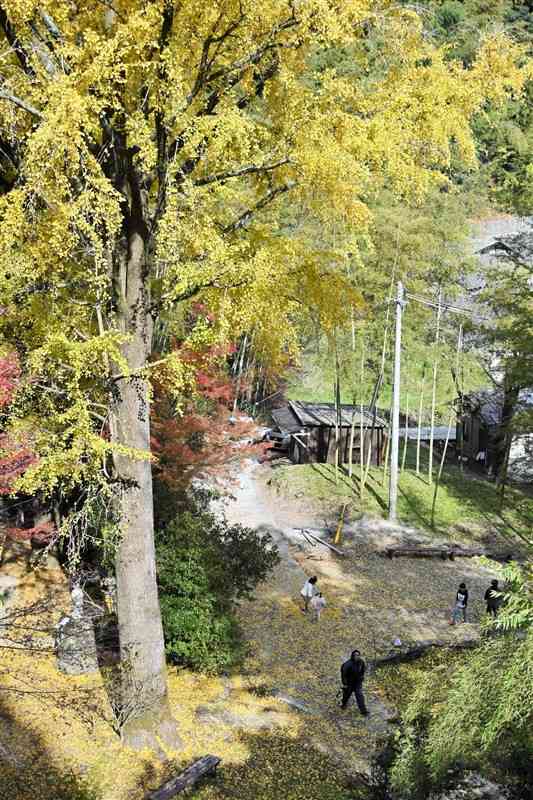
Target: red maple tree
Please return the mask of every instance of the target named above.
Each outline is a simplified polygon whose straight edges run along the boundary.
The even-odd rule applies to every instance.
[[[7,433],[0,433],[0,495],[9,496],[15,494],[15,482],[29,467],[37,462],[37,458],[31,447],[28,437],[19,436],[15,437]],[[21,371],[19,359],[15,353],[0,358],[0,412],[4,409],[8,408],[21,381]],[[38,543],[48,542],[52,538],[55,528],[51,522],[46,522],[36,526],[28,527],[6,527],[3,532],[10,538],[22,541],[34,541]]]
[[[173,401],[163,385],[155,383],[152,410],[152,449],[157,460],[154,466],[154,476],[174,491],[185,490],[194,478],[207,475],[224,468],[239,459],[257,452],[257,446],[252,443],[255,427],[253,421],[232,413],[235,396],[235,384],[225,367],[225,360],[235,348],[229,347],[224,351],[219,348],[209,348],[201,352],[180,351],[180,358],[193,369],[195,390],[180,413],[176,413]]]

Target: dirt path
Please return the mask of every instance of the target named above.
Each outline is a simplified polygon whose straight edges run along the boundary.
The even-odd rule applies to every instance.
[[[344,713],[338,708],[339,666],[357,646],[369,660],[391,651],[393,640],[399,636],[404,642],[426,640],[454,641],[478,636],[478,624],[469,624],[450,628],[448,624],[449,607],[459,582],[466,580],[474,599],[469,610],[474,623],[478,621],[482,612],[481,596],[492,574],[473,560],[466,564],[436,560],[385,559],[379,552],[387,543],[409,540],[425,541],[421,533],[376,520],[365,520],[347,529],[344,547],[347,558],[339,559],[323,546],[311,547],[295,528],[320,528],[323,523],[306,512],[304,499],[299,507],[271,491],[267,484],[271,468],[248,461],[231,490],[234,499],[226,504],[227,519],[271,534],[279,547],[281,563],[268,582],[258,588],[255,600],[241,604],[238,616],[253,650],[246,667],[251,687],[268,689],[309,720],[307,727],[314,746],[335,756],[352,770],[365,770],[378,742],[391,732],[389,721],[396,713],[381,700],[378,681],[372,676],[364,683],[371,718],[364,720],[352,706]],[[304,581],[310,574],[316,574],[329,606],[318,626],[300,611],[299,592]]]

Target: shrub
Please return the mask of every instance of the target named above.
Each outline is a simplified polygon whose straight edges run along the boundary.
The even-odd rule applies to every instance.
[[[234,614],[234,604],[237,599],[250,597],[256,585],[265,579],[279,560],[278,552],[269,534],[259,534],[240,525],[229,525],[225,519],[217,517],[206,508],[208,497],[197,494],[190,502],[190,507],[157,535],[156,546],[158,581],[167,654],[171,662],[188,666],[200,671],[214,672],[228,667],[236,661],[241,653],[241,642]]]

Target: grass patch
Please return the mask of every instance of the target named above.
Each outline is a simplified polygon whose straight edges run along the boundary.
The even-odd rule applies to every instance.
[[[464,663],[470,654],[468,651],[451,650],[447,648],[435,648],[430,650],[417,660],[401,663],[384,665],[377,670],[375,677],[379,692],[387,704],[395,707],[400,714],[404,712],[415,690],[419,678],[426,673],[439,667],[445,667],[452,671]]]
[[[516,536],[529,538],[533,520],[533,496],[525,490],[514,487],[507,488],[504,506],[500,509],[500,500],[496,486],[482,477],[449,463],[444,469],[436,504],[434,532],[440,536],[459,530],[462,538],[478,539],[484,532],[498,533],[513,540]],[[289,496],[297,497],[303,495],[323,510],[324,516],[335,515],[340,505],[347,502],[349,515],[353,518],[363,513],[386,517],[388,506],[388,479],[383,486],[383,469],[372,467],[362,500],[360,494],[359,465],[354,466],[353,477],[349,479],[347,465],[339,469],[337,481],[334,466],[329,464],[309,464],[305,465],[279,467],[274,470],[271,484],[274,489]],[[428,450],[422,450],[420,475],[415,474],[415,447],[409,445],[405,469],[399,480],[398,513],[400,521],[431,531],[431,512],[434,488],[428,481]]]

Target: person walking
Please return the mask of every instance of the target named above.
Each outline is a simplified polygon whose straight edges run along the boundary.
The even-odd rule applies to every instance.
[[[317,582],[317,576],[311,576],[305,583],[301,590],[300,594],[302,595],[304,602],[304,607],[302,610],[307,613],[310,601],[314,596],[317,592],[316,584]]]
[[[466,613],[468,602],[468,591],[464,582],[460,584],[460,585],[456,595],[455,604],[452,613],[450,624],[453,625],[457,623],[462,615],[463,624],[467,622]]]
[[[497,579],[493,579],[491,582],[491,586],[486,590],[484,597],[486,604],[486,613],[496,618],[501,602],[501,598],[499,595],[499,585]]]
[[[366,707],[365,700],[362,689],[366,666],[364,661],[361,657],[359,650],[355,649],[351,654],[350,659],[343,663],[341,668],[342,696],[341,708],[345,709],[352,693],[355,694],[355,698],[361,715],[368,717],[369,713]]]
[[[326,605],[326,601],[321,592],[319,592],[313,596],[310,601],[310,605],[314,613],[314,621],[318,623],[320,620],[321,614]]]

